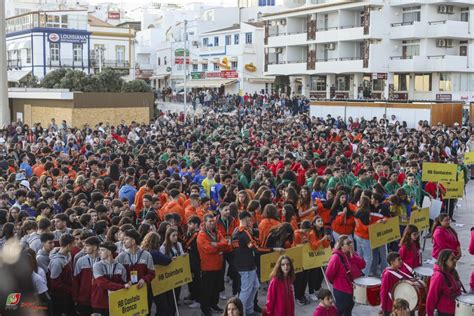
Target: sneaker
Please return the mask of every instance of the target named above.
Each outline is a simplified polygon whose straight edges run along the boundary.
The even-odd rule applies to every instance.
[[[221,292],[219,297],[220,297],[221,300],[227,300],[228,298],[225,294],[225,292]]]
[[[305,296],[304,299],[306,303],[306,305],[311,304],[311,302],[307,296]]]
[[[215,312],[222,313],[224,310],[217,305],[216,305],[212,307],[211,306],[211,310]]]
[[[310,301],[315,302],[319,301],[318,300],[318,298],[315,293],[311,293],[313,294],[309,294],[309,297]]]
[[[457,221],[453,218],[451,218],[451,222],[455,222]]]
[[[190,297],[192,296],[187,296],[183,298],[183,302],[187,305],[191,304],[195,301]]]
[[[224,280],[227,284],[228,283],[231,281],[231,278],[228,276],[225,276]]]
[[[200,303],[194,301],[195,302],[193,302],[187,306],[189,307],[187,308],[194,309],[199,309],[200,307]]]
[[[297,299],[296,301],[298,305],[302,306],[307,305],[306,300],[305,298],[300,298],[302,299]]]

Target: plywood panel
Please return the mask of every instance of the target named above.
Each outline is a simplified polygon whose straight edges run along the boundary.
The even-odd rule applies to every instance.
[[[328,114],[335,118],[339,116],[345,118],[345,107],[343,106],[311,106],[310,109],[310,115],[312,116],[326,118]]]
[[[401,124],[404,120],[409,128],[415,128],[420,120],[427,120],[429,123],[431,120],[431,114],[430,109],[415,109],[391,108],[387,108],[387,117],[390,119],[393,114],[396,118]]]

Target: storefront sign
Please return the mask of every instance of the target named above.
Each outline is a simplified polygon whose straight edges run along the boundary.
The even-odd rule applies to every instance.
[[[221,78],[230,79],[238,78],[238,74],[237,71],[233,70],[225,70],[221,71]]]
[[[178,57],[184,57],[184,49],[180,48],[179,48],[175,50],[175,56]],[[186,56],[189,56],[189,50],[186,50]]]
[[[385,80],[387,79],[387,73],[372,73],[372,79],[374,80],[378,79]]]
[[[175,58],[175,64],[184,64],[184,58]],[[186,60],[186,64],[190,64],[190,60],[188,57]]]
[[[221,78],[221,72],[219,71],[215,72],[207,72],[206,74],[206,78]]]
[[[115,20],[120,20],[120,12],[115,12],[109,11],[108,14],[108,19]]]
[[[393,241],[400,239],[399,216],[387,219],[386,223],[376,223],[369,226],[369,237],[371,249],[374,249],[387,244]]]
[[[327,93],[324,91],[322,92],[310,91],[310,99],[326,99],[326,97]]]
[[[87,42],[89,34],[81,34],[61,33],[50,33],[49,32],[48,37],[49,42],[58,43],[56,42],[78,43],[83,44]]]
[[[452,95],[450,94],[436,94],[436,101],[452,101]]]
[[[206,77],[204,72],[191,72],[191,78],[194,79],[205,79]]]
[[[391,98],[391,99],[396,100],[407,100],[408,98],[408,93],[398,92],[393,92]]]
[[[422,166],[422,181],[427,181],[438,182],[442,181],[449,182],[455,182],[457,179],[457,164],[435,163],[424,162]]]

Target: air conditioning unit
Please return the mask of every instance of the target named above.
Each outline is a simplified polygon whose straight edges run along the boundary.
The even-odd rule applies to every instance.
[[[443,39],[438,40],[436,42],[436,46],[439,47],[446,47],[446,43],[447,41]]]
[[[330,50],[335,50],[336,46],[336,44],[334,43],[331,43],[327,44],[327,49]]]
[[[440,5],[438,8],[438,13],[445,14],[449,13],[448,12],[448,6],[444,5]]]
[[[447,13],[450,14],[454,14],[454,7],[450,5],[448,6],[447,7]]]
[[[447,39],[446,41],[445,39],[446,45],[445,47],[453,47],[453,40],[451,39]]]
[[[192,46],[199,47],[200,42],[198,41],[192,41]]]
[[[281,25],[286,25],[286,21],[287,23],[286,19],[281,19],[280,22]]]
[[[278,55],[279,54],[283,52],[283,48],[279,47],[280,48],[276,48],[275,51]]]

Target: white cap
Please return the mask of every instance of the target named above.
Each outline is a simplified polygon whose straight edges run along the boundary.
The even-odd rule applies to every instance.
[[[23,180],[20,182],[20,186],[21,185],[25,187],[29,190],[30,190],[30,184],[27,180]]]

